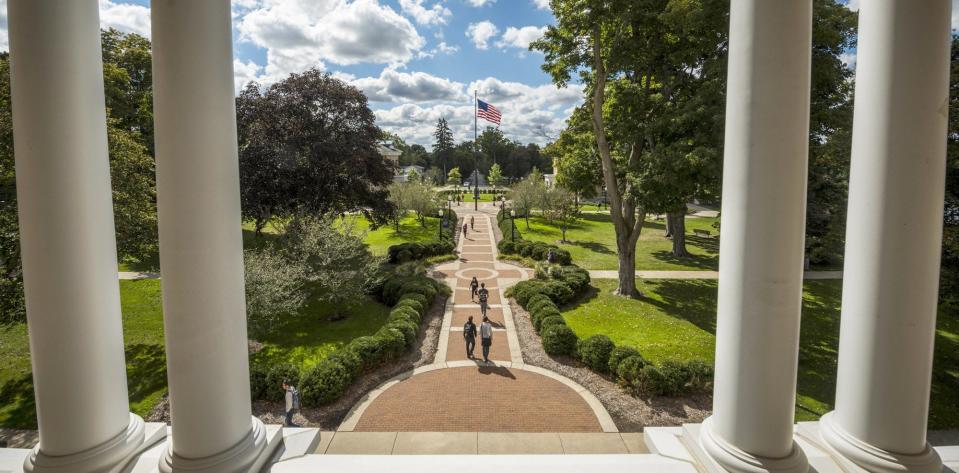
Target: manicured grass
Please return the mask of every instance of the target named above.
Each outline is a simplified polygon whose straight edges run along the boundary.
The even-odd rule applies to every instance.
[[[154,280],[120,281],[124,337],[131,411],[142,416],[148,414],[167,391],[167,383],[160,281]],[[334,350],[359,336],[373,334],[385,321],[390,308],[369,299],[358,304],[347,319],[334,322],[327,320],[332,308],[327,303],[310,303],[299,316],[289,319],[262,339],[265,347],[254,356],[277,362],[308,365],[318,362]],[[15,428],[36,428],[35,409],[26,323],[0,326],[0,358],[4,361],[0,368],[0,427]]]
[[[355,226],[356,230],[367,232],[364,240],[368,245],[371,252],[375,255],[386,255],[389,247],[397,244],[409,242],[432,242],[438,240],[438,229],[439,219],[434,217],[425,217],[425,227],[414,214],[409,214],[401,220],[398,231],[395,224],[383,225],[373,230],[370,229],[369,221],[361,216],[353,217]],[[451,231],[452,227],[442,230],[446,232]]]
[[[613,224],[608,214],[584,213],[581,220],[567,230],[567,243],[559,244],[563,234],[558,226],[547,223],[541,216],[530,216],[528,229],[524,218],[516,218],[516,234],[528,240],[558,244],[570,252],[575,263],[586,269],[595,270],[616,270],[618,266],[618,255]],[[672,257],[672,241],[664,238],[665,224],[663,220],[647,219],[637,244],[635,261],[637,270],[718,270],[719,241],[714,237],[717,233],[713,225],[719,219],[710,217],[686,217],[686,247],[691,256],[683,258]],[[707,230],[714,236],[707,238],[697,236],[693,233],[695,229]],[[505,220],[499,224],[505,236],[510,237],[509,221]]]
[[[481,192],[479,202],[486,202],[499,201],[499,197],[504,194],[482,193]],[[461,206],[468,204],[472,204],[474,201],[474,194],[471,192],[465,191],[461,193],[465,196]],[[456,205],[454,201],[453,205],[455,210]]]
[[[697,359],[713,364],[715,345],[715,311],[717,283],[713,280],[648,280],[636,281],[648,298],[643,300],[628,300],[613,295],[616,284],[615,280],[594,280],[594,289],[580,300],[564,308],[563,315],[570,327],[581,337],[604,333],[616,343],[635,347],[650,361],[659,362],[670,360],[683,361]],[[838,280],[815,280],[805,282],[801,325],[796,417],[798,421],[814,420],[832,409],[835,393],[836,368],[838,349],[842,282]],[[938,319],[929,425],[930,429],[959,428],[959,322],[954,315],[941,312]]]
[[[370,299],[366,299],[352,308],[350,315],[342,320],[330,321],[329,318],[334,312],[335,307],[328,303],[312,302],[298,316],[289,318],[273,328],[270,333],[258,338],[264,345],[262,349],[252,356],[253,360],[271,365],[278,364],[291,364],[306,368],[314,365],[355,338],[374,334],[386,321],[391,308]]]

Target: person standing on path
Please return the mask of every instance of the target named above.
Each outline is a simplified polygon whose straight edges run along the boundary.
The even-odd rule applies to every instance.
[[[469,316],[467,321],[463,328],[466,347],[467,359],[473,359],[473,352],[475,348],[475,339],[477,332],[477,328],[473,321],[473,316]]]
[[[481,312],[485,321],[487,316],[488,302],[489,292],[486,288],[484,283],[482,283],[478,293]]]
[[[285,400],[285,420],[284,425],[288,427],[297,427],[299,426],[293,423],[293,417],[295,410],[299,409],[299,394],[295,387],[291,385],[288,380],[283,380],[282,387],[285,392],[284,398]]]
[[[475,230],[475,223],[474,216],[471,216],[470,219],[470,229]]]
[[[464,222],[462,229],[463,231],[463,237],[466,238],[468,229],[468,224]]]
[[[483,322],[480,327],[480,332],[482,349],[484,360],[487,364],[490,363],[489,357],[489,353],[492,342],[493,329],[488,317],[484,316],[483,318]]]
[[[473,276],[469,286],[470,287],[471,295],[471,301],[473,301],[478,292],[479,284],[476,276]]]

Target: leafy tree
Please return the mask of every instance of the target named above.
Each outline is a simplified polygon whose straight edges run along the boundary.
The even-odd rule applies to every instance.
[[[509,193],[509,197],[515,210],[522,213],[525,219],[527,230],[529,227],[529,216],[533,210],[541,205],[542,197],[545,191],[545,186],[541,174],[535,170],[528,177],[513,185]]]
[[[568,128],[561,132],[558,139],[546,147],[545,154],[554,159],[557,184],[584,198],[590,198],[595,196],[603,181],[602,166],[595,148],[595,142],[588,120],[580,119],[570,119]]]
[[[566,234],[569,228],[577,223],[581,217],[581,211],[577,202],[575,195],[571,192],[561,187],[555,186],[549,192],[553,195],[549,198],[553,202],[552,221],[560,227],[562,234],[562,243],[567,243]]]
[[[427,169],[425,175],[425,180],[435,185],[442,185],[446,180],[446,176],[440,168],[434,166]]]
[[[261,335],[270,332],[281,316],[296,314],[306,302],[307,296],[305,285],[304,265],[300,264],[291,264],[281,253],[270,247],[257,250],[248,250],[244,252],[246,308],[249,326],[254,334]]]
[[[498,163],[494,163],[490,168],[487,178],[488,182],[494,189],[504,183],[504,178],[502,173],[502,169]]]
[[[14,161],[11,106],[9,79],[9,57],[7,53],[0,53],[0,324],[24,321],[26,316],[25,309],[20,251]]]
[[[458,188],[461,184],[463,179],[459,167],[453,167],[449,172],[447,176],[447,182],[451,182],[455,186]]]
[[[362,91],[314,68],[271,85],[263,94],[256,83],[249,84],[237,99],[241,189],[244,217],[254,222],[258,231],[273,217],[288,217],[303,211],[314,216],[360,210],[375,226],[384,222],[393,214],[388,202],[386,187],[392,181],[393,171],[375,148],[381,134]]]
[[[140,143],[138,133],[128,130],[112,119],[108,131],[110,165],[117,247],[118,254],[125,259],[143,263],[156,260],[158,248],[158,238],[155,181],[155,163],[145,146]]]
[[[330,214],[318,217],[301,214],[293,218],[287,227],[283,239],[285,256],[289,265],[302,264],[310,296],[318,300],[328,302],[337,309],[334,319],[347,316],[354,305],[363,299],[365,288],[381,263],[380,259],[372,256],[363,240],[364,234],[357,230],[351,218],[340,222]]]
[[[112,28],[101,31],[105,100],[109,115],[116,123],[118,128],[134,132],[136,140],[147,149],[147,153],[152,156],[154,144],[152,101],[152,60],[151,45],[148,39],[135,33],[124,33]]]

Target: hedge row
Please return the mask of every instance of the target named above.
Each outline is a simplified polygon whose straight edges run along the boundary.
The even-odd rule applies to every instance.
[[[670,396],[708,391],[712,388],[713,368],[702,361],[679,362],[668,361],[658,365],[649,362],[633,347],[618,347],[606,335],[595,335],[581,340],[567,325],[558,307],[569,302],[589,288],[590,279],[589,272],[571,263],[569,253],[552,245],[522,240],[514,242],[503,240],[498,245],[501,254],[516,254],[538,260],[535,269],[535,279],[520,282],[507,291],[507,296],[513,297],[528,312],[535,331],[540,334],[544,350],[550,356],[573,356],[595,372],[609,375],[634,394],[646,396]],[[551,247],[562,264],[551,264],[541,261]]]
[[[415,343],[422,318],[438,293],[448,289],[432,279],[423,275],[413,276],[392,275],[383,286],[381,299],[393,307],[384,325],[371,336],[358,337],[342,349],[334,353],[314,366],[302,372],[292,365],[263,366],[255,363],[250,366],[251,393],[254,400],[281,401],[283,393],[280,387],[283,379],[297,380],[303,406],[311,407],[321,406],[337,400],[359,375],[401,356]]]
[[[387,252],[387,259],[390,264],[398,264],[430,257],[448,254],[452,253],[455,249],[456,245],[455,240],[455,233],[458,217],[455,211],[448,210],[448,221],[453,222],[449,227],[444,229],[441,240],[433,242],[408,242],[390,246]]]

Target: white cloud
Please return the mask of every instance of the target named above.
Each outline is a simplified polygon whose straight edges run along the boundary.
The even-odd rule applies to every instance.
[[[414,72],[408,73],[400,72],[391,67],[387,67],[381,73],[379,77],[368,77],[354,80],[350,83],[363,91],[372,102],[409,102],[452,101],[463,100],[467,97],[464,92],[464,84],[422,72]]]
[[[7,10],[7,0],[0,0],[0,51],[9,51],[8,35],[8,31]]]
[[[844,53],[840,54],[840,60],[849,68],[855,70],[856,62],[856,52],[854,51]]]
[[[534,5],[539,9],[546,10],[550,10],[550,1],[548,0],[533,0]]]
[[[426,42],[408,20],[389,7],[381,5],[375,0],[268,0],[243,15],[237,26],[241,39],[267,50],[267,61],[261,81],[267,84],[279,80],[294,72],[299,72],[310,67],[325,69],[325,62],[346,65],[361,63],[398,64],[411,60]]]
[[[546,33],[546,27],[525,26],[521,28],[508,27],[496,45],[501,48],[510,47],[528,50],[529,46],[531,42],[540,38]]]
[[[255,81],[262,70],[262,66],[260,66],[251,60],[244,63],[238,59],[234,58],[233,64],[234,72],[234,80],[235,90],[238,94],[249,82]]]
[[[110,0],[100,0],[99,5],[100,20],[101,28],[107,28],[111,27],[121,31],[129,33],[132,32],[150,38],[151,36],[150,13],[149,8],[143,6],[130,4],[120,3]]]
[[[423,6],[424,0],[398,0],[403,11],[413,18],[419,24],[426,25],[437,24],[435,25],[445,24],[452,14],[450,10],[439,3],[434,4],[433,6],[428,8]]]
[[[481,7],[490,4],[495,3],[496,0],[467,0],[469,4],[475,7]]]
[[[466,35],[472,41],[476,48],[481,49],[488,49],[489,44],[489,40],[498,34],[499,30],[491,21],[484,21],[469,24],[467,28]]]

